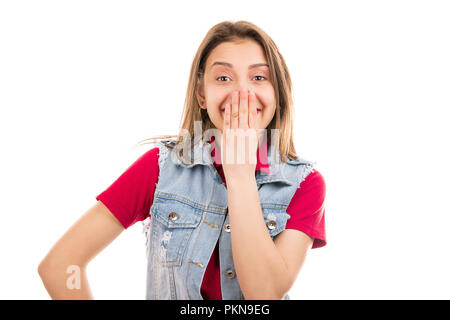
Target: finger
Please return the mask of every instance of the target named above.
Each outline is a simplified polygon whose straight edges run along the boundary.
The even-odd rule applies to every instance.
[[[240,91],[239,112],[239,128],[244,130],[248,129],[248,90],[245,88]]]
[[[256,129],[257,129],[256,125],[257,115],[257,106],[256,97],[253,91],[251,90],[250,89],[249,96],[249,128]]]
[[[227,144],[227,139],[231,124],[231,105],[232,104],[228,103],[225,105],[224,122],[222,133],[221,146],[221,160],[222,164],[226,163],[225,158],[227,154],[226,149],[225,151]]]
[[[225,105],[224,120],[223,127],[223,131],[227,130],[225,129],[230,129],[231,123],[230,117],[231,111],[230,112],[231,108],[230,102]]]
[[[234,91],[232,97],[231,117],[231,129],[236,129],[238,128],[239,110],[239,93],[238,91]]]

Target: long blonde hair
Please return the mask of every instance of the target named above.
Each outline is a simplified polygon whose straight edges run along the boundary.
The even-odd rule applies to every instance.
[[[232,42],[250,39],[256,41],[262,48],[268,61],[271,76],[271,80],[275,93],[275,97],[277,104],[275,114],[267,129],[278,129],[277,141],[272,141],[279,149],[281,162],[286,162],[288,158],[293,159],[297,158],[293,138],[293,123],[294,115],[291,78],[286,64],[274,41],[260,28],[250,22],[241,20],[236,22],[226,21],[214,25],[207,33],[199,47],[192,63],[189,78],[182,117],[180,130],[177,135],[164,135],[148,138],[140,141],[135,145],[140,145],[153,142],[160,139],[176,138],[176,145],[185,140],[183,136],[189,131],[190,137],[194,137],[194,121],[201,121],[203,130],[215,128],[205,109],[200,108],[196,96],[196,92],[198,84],[202,85],[204,80],[204,73],[206,61],[212,50],[222,42]],[[190,139],[192,149],[194,141]]]

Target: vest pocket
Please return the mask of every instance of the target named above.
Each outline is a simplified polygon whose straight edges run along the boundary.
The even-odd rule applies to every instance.
[[[150,234],[152,253],[153,258],[157,260],[162,266],[181,266],[183,256],[188,245],[193,232],[200,223],[202,219],[203,211],[180,201],[172,199],[166,199],[158,198],[152,207],[151,214],[153,222]]]

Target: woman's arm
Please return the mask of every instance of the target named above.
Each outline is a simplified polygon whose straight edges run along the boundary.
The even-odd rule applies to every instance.
[[[88,262],[115,239],[124,229],[124,228],[115,217],[103,203],[98,201],[60,238],[47,254],[38,267],[38,272],[42,280],[45,287],[52,299],[93,299],[86,275],[86,269]]]
[[[293,284],[298,273],[304,262],[308,250],[311,246],[313,239],[304,233],[296,230],[284,230],[272,241],[266,227],[261,208],[256,181],[254,175],[234,180],[227,178],[228,200],[228,209],[230,217],[232,252],[237,278],[246,300],[281,300]]]

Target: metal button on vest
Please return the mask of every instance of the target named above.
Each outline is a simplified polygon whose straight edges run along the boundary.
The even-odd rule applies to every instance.
[[[267,224],[268,228],[271,230],[275,229],[276,225],[276,222],[273,220],[269,220]]]
[[[231,231],[231,227],[230,224],[226,224],[224,227],[224,228],[226,232],[230,232]]]
[[[231,269],[230,269],[226,271],[226,277],[229,279],[233,279],[235,276],[235,271]]]
[[[171,221],[174,221],[178,219],[178,214],[175,212],[170,212],[168,216]]]

